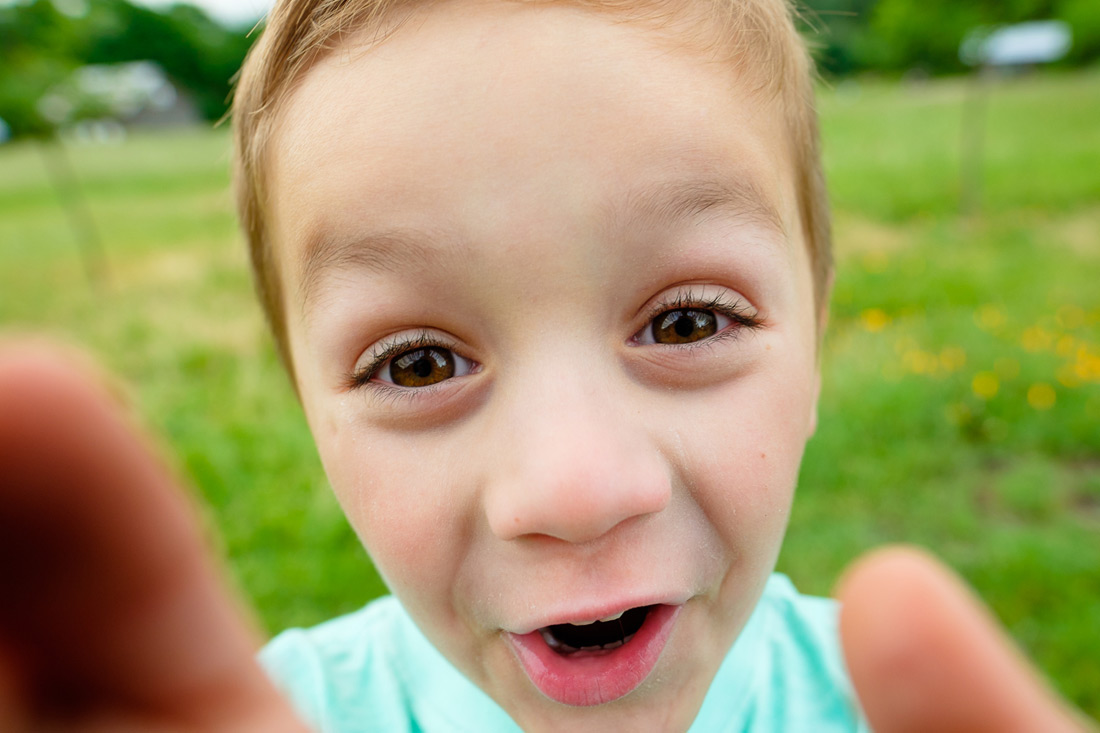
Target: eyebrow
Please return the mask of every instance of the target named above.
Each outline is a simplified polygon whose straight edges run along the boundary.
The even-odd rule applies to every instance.
[[[301,261],[299,289],[301,300],[307,310],[318,292],[318,285],[327,272],[349,269],[360,269],[378,273],[394,273],[425,265],[440,258],[440,250],[426,245],[432,238],[425,233],[406,230],[392,230],[344,239],[333,239],[323,230],[315,230],[306,239],[306,244]]]
[[[611,232],[622,232],[628,227],[637,228],[640,221],[652,225],[669,224],[695,219],[710,211],[732,213],[735,217],[764,227],[786,239],[786,229],[778,210],[755,183],[747,179],[729,183],[715,180],[694,179],[667,182],[633,191],[623,200],[606,206],[602,220]],[[333,238],[323,229],[315,229],[307,237],[301,259],[299,293],[304,309],[308,311],[318,291],[320,282],[328,272],[349,269],[360,269],[375,273],[396,273],[439,262],[445,251],[428,243],[438,239],[425,232],[396,229],[347,238]]]
[[[697,218],[706,212],[719,211],[733,215],[739,219],[768,228],[785,237],[786,229],[778,210],[756,183],[750,179],[727,181],[707,179],[666,182],[632,192],[623,205],[617,204],[609,208],[605,219],[620,230],[626,223],[639,220],[659,224],[668,224]]]

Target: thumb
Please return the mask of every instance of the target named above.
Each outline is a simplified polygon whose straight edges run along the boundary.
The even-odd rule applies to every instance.
[[[96,372],[83,357],[25,345],[0,350],[0,598],[0,651],[5,651],[8,682],[0,681],[0,719],[25,707],[33,715],[125,714],[137,710],[156,718],[213,731],[232,719],[242,724],[260,709],[288,711],[252,658],[258,639],[224,584],[204,546],[191,506],[176,482],[106,392],[87,376]]]
[[[998,626],[991,614],[955,575],[927,553],[913,548],[894,547],[874,551],[855,562],[841,580],[837,594],[842,606],[839,632],[854,685],[872,728],[881,733],[895,733],[928,731],[989,733],[1086,731],[1086,724],[1045,683]]]

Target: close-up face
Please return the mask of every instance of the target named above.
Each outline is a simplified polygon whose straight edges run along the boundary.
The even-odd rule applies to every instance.
[[[667,729],[688,727],[721,661],[753,610],[779,552],[805,442],[814,430],[817,385],[815,308],[808,256],[798,218],[791,159],[778,106],[740,86],[732,65],[709,61],[648,26],[565,6],[448,3],[416,15],[383,43],[366,51],[351,43],[317,63],[290,98],[271,148],[269,198],[272,238],[284,285],[287,328],[299,391],[325,467],[343,509],[388,584],[429,639],[526,729]]]

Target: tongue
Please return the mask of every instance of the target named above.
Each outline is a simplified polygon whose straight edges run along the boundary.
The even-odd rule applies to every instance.
[[[562,624],[549,627],[549,631],[560,643],[574,648],[597,647],[609,644],[624,642],[641,628],[650,609],[648,606],[628,610],[618,619],[606,622],[598,622],[581,626],[570,624]]]

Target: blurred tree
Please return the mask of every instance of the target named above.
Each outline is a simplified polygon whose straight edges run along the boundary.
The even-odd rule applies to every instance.
[[[87,0],[85,12],[72,12],[73,4],[54,0],[25,0],[0,7],[0,114],[15,135],[46,133],[51,127],[38,108],[40,97],[70,76],[73,70],[85,64],[151,60],[161,65],[177,87],[189,94],[206,119],[220,118],[227,109],[232,80],[251,42],[246,31],[225,29],[195,6],[179,4],[162,13],[131,4],[128,0]],[[894,73],[917,69],[936,74],[962,71],[957,51],[963,38],[976,27],[1052,18],[1066,20],[1074,31],[1073,49],[1065,64],[1086,64],[1100,60],[1100,0],[804,0],[804,17],[824,73],[835,76],[874,70]]]
[[[869,41],[866,31],[868,19],[877,0],[810,0],[806,5],[803,15],[811,42],[815,47],[818,62],[823,70],[834,75],[842,75],[865,68],[868,54],[866,47]]]
[[[1100,3],[1095,0],[973,0],[963,3],[952,0],[805,0],[806,14],[817,44],[819,61],[825,73],[837,75],[869,70],[898,72],[916,68],[931,73],[949,73],[964,70],[957,53],[961,42],[974,28],[1016,23],[1032,20],[1059,19],[1068,22],[1074,34],[1074,45],[1066,64],[1086,64],[1100,59]]]
[[[226,29],[212,20],[201,10],[191,5],[177,5],[162,13],[132,4],[126,0],[89,0],[85,14],[62,14],[52,0],[31,0],[0,7],[0,118],[6,119],[14,135],[42,134],[49,131],[51,122],[42,116],[38,101],[52,88],[62,83],[77,68],[87,64],[150,60],[159,64],[177,86],[191,96],[206,119],[215,120],[227,110],[232,78],[242,61],[250,42],[245,31]]]
[[[78,63],[70,51],[79,41],[67,21],[48,0],[35,0],[28,4],[0,7],[0,117],[6,120],[13,135],[43,134],[49,130],[49,124],[38,112],[36,105],[44,90],[64,80]]]
[[[87,63],[113,63],[147,59],[159,63],[176,84],[191,93],[206,119],[218,119],[226,110],[231,87],[230,82],[243,60],[249,44],[245,33],[228,30],[213,21],[199,8],[188,5],[175,5],[164,14],[133,5],[125,0],[99,0],[88,15],[87,22],[89,26],[88,43],[81,56]]]
[[[959,56],[959,46],[970,31],[981,26],[1016,23],[1028,20],[1052,18],[1053,0],[971,0],[965,3],[946,0],[879,0],[870,19],[869,31],[877,40],[878,58],[868,59],[872,65],[885,69],[902,70],[919,67],[933,73],[958,71],[964,68]]]
[[[1057,4],[1056,18],[1066,21],[1071,27],[1074,35],[1074,44],[1069,57],[1070,62],[1080,64],[1100,60],[1100,3],[1095,0],[1063,0]]]

